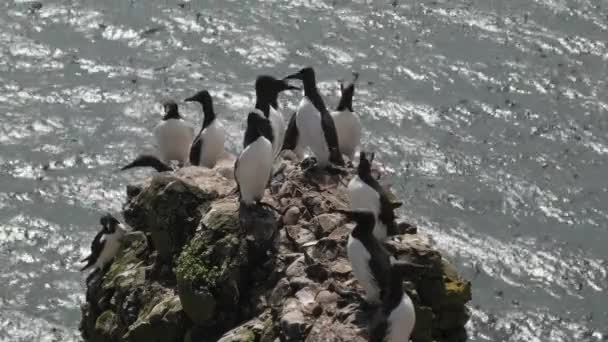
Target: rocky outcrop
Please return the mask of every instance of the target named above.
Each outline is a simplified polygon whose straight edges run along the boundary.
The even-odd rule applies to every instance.
[[[324,175],[303,175],[297,166],[285,161],[281,171],[274,179],[264,201],[281,210],[282,215],[269,208],[240,208],[230,170],[232,162],[228,161],[211,170],[191,166],[172,173],[163,173],[127,188],[128,200],[124,208],[124,218],[134,230],[125,237],[123,249],[103,276],[94,277],[87,288],[87,300],[82,309],[81,332],[86,341],[207,341],[238,342],[367,340],[366,326],[369,314],[360,303],[357,293],[362,294],[352,274],[345,248],[351,225],[345,223],[341,216],[329,213],[332,208],[347,208],[344,188],[335,177]],[[417,319],[412,341],[464,341],[466,337],[464,326],[469,316],[465,304],[470,300],[471,288],[422,234],[404,234],[392,237],[387,246],[397,258],[429,266],[409,275],[404,287],[416,305]],[[416,229],[401,223],[402,233],[413,233]]]

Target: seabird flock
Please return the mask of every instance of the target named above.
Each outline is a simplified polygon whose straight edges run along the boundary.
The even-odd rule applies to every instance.
[[[255,108],[248,115],[242,150],[236,159],[234,173],[241,205],[250,206],[268,205],[261,201],[271,178],[274,163],[284,150],[292,150],[301,159],[307,149],[313,154],[300,164],[306,172],[313,170],[338,175],[346,174],[344,155],[353,163],[361,137],[361,122],[351,106],[358,74],[354,73],[354,80],[346,87],[340,84],[341,98],[335,111],[329,112],[317,88],[314,68],[307,67],[282,79],[264,75],[257,78],[255,84],[256,99]],[[402,204],[390,200],[387,192],[372,174],[373,154],[360,151],[356,174],[346,187],[351,210],[333,210],[356,224],[348,239],[347,254],[357,281],[366,293],[364,305],[374,311],[369,324],[369,341],[387,342],[408,341],[415,324],[415,313],[413,303],[402,287],[401,262],[390,255],[383,243],[387,236],[395,234],[395,210]],[[172,162],[177,162],[178,167],[190,165],[213,168],[224,151],[225,132],[214,111],[212,98],[208,91],[204,90],[184,100],[201,104],[204,117],[201,129],[195,134],[195,128],[180,115],[177,103],[170,101],[164,102],[164,116],[153,132],[158,148],[157,155],[140,155],[121,170],[137,167],[151,167],[160,172],[173,171]],[[93,275],[106,271],[120,248],[120,242],[126,231],[124,226],[109,213],[100,218],[101,229],[92,242],[90,255],[81,261],[87,263],[83,270],[93,267],[94,271],[87,278],[87,284]],[[282,91],[303,89],[304,96],[286,124],[283,113],[278,104],[278,96]],[[288,84],[288,80],[301,80],[302,88]]]

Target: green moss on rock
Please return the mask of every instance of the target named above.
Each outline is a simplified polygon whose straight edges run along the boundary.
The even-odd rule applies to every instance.
[[[143,266],[144,262],[138,257],[146,247],[146,236],[140,232],[127,234],[123,242],[123,248],[115,258],[109,269],[105,275],[102,284],[104,290],[114,289],[117,287],[121,289],[127,289],[136,286],[142,285],[145,281],[145,270]]]
[[[247,252],[247,243],[235,227],[238,223],[238,213],[233,205],[225,205],[221,206],[213,206],[205,216],[204,226],[186,246],[178,258],[174,272],[177,278],[179,296],[184,304],[184,310],[193,321],[200,324],[217,317],[216,308],[221,307],[224,314],[234,316],[234,312],[230,312],[238,305],[242,288],[242,273],[248,263]]]
[[[182,308],[180,300],[177,296],[165,294],[163,298],[146,313],[144,309],[136,322],[130,326],[128,332],[123,336],[123,340],[136,342],[177,341],[183,339],[184,333],[184,321],[182,315]]]
[[[100,335],[108,337],[114,335],[116,328],[116,316],[114,312],[110,310],[107,310],[100,314],[96,321],[95,328],[96,332]]]

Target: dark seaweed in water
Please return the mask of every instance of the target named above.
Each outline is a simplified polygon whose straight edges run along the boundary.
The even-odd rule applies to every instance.
[[[118,211],[124,200],[124,185],[148,172],[125,174],[113,172],[140,153],[152,151],[150,130],[160,118],[159,100],[166,97],[181,99],[203,86],[218,98],[217,105],[229,134],[227,148],[236,153],[242,140],[242,123],[254,100],[253,82],[258,74],[282,75],[313,64],[330,108],[334,106],[339,92],[335,81],[360,70],[361,82],[354,100],[367,134],[363,144],[394,171],[393,183],[405,204],[400,212],[429,234],[475,284],[473,316],[469,325],[470,341],[593,341],[605,339],[608,319],[606,292],[608,193],[607,175],[608,135],[608,9],[603,1],[390,1],[347,2],[343,1],[225,2],[215,7],[197,0],[182,6],[172,1],[50,0],[42,2],[4,1],[0,3],[0,268],[0,340],[76,339],[84,287],[76,261],[82,257],[93,236],[100,211]],[[183,114],[200,125],[200,108],[183,104]],[[279,100],[292,111],[300,95],[287,93]],[[160,29],[152,34],[140,34],[152,28]]]

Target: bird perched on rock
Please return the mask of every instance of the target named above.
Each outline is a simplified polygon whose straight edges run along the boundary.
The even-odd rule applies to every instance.
[[[369,324],[369,332],[370,342],[408,342],[415,325],[416,319],[415,309],[412,301],[408,295],[403,290],[403,282],[401,274],[394,266],[390,271],[388,287],[383,291],[382,303],[376,311]]]
[[[259,111],[250,112],[247,119],[247,124],[242,151],[235,162],[234,172],[241,203],[248,205],[259,204],[263,197],[265,189],[268,183],[273,163],[273,154],[271,140],[272,131],[270,121],[263,116]]]
[[[355,87],[355,83],[359,77],[358,73],[354,73],[354,78],[351,84],[346,87],[340,82],[341,97],[337,108],[331,114],[335,124],[341,153],[349,158],[350,162],[354,160],[356,150],[360,143],[362,129],[360,120],[353,110],[352,104]]]
[[[81,260],[81,262],[88,262],[85,266],[81,268],[81,272],[91,267],[95,269],[87,278],[87,284],[94,275],[103,270],[108,266],[119,251],[121,246],[121,241],[126,232],[124,226],[114,217],[110,214],[106,214],[100,218],[101,229],[96,235],[91,245],[91,252],[89,256]]]
[[[184,100],[187,102],[197,102],[201,104],[204,116],[202,126],[191,145],[189,156],[190,165],[203,166],[209,168],[213,168],[224,151],[225,135],[225,131],[222,125],[216,118],[216,114],[214,110],[211,96],[208,91],[204,90]]]
[[[272,130],[271,140],[273,148],[273,157],[276,158],[279,154],[282,148],[284,139],[286,126],[283,114],[278,104],[278,95],[282,92],[288,90],[299,90],[300,88],[290,85],[284,80],[280,80],[268,75],[261,75],[255,80],[256,101],[255,108],[261,111],[270,122]]]
[[[165,113],[160,123],[154,129],[154,134],[158,146],[160,158],[163,162],[168,163],[172,161],[177,161],[181,166],[188,162],[190,147],[194,137],[194,129],[191,124],[185,121],[178,111],[178,106],[175,102],[170,100],[163,104]]]
[[[374,237],[373,232],[375,224],[375,215],[372,211],[352,210],[354,211],[342,210],[335,210],[335,212],[344,214],[349,221],[354,221],[356,225],[349,236],[347,246],[347,255],[352,267],[352,271],[360,285],[365,291],[366,295],[366,299],[369,303],[376,304],[380,303],[382,289],[388,288],[389,275],[391,267],[391,257],[389,253],[379,241]]]
[[[287,127],[285,143],[283,149],[295,149],[298,144],[304,147],[309,147],[316,158],[318,167],[329,167],[331,163],[340,166],[344,166],[344,161],[341,154],[335,125],[332,117],[328,111],[316,85],[315,71],[311,67],[307,67],[294,74],[288,76],[284,79],[297,79],[303,81],[304,95],[293,118],[289,120],[294,122]]]
[[[371,165],[374,157],[372,153],[369,159],[367,153],[361,151],[356,176],[352,178],[347,187],[347,193],[352,210],[369,210],[375,213],[376,217],[376,224],[374,230],[374,236],[381,241],[384,241],[388,235],[389,228],[394,229],[396,214],[393,212],[403,204],[400,202],[393,202],[390,200],[387,192],[372,175]]]

